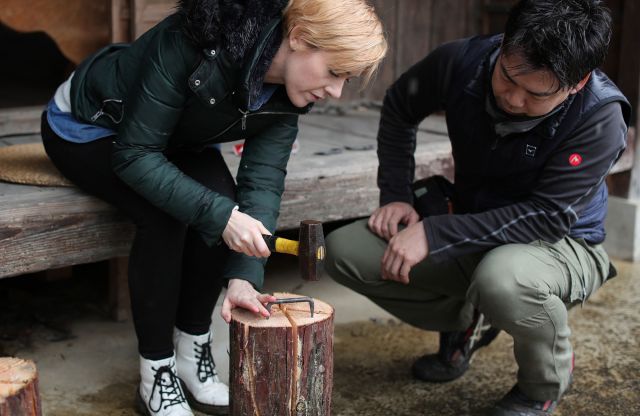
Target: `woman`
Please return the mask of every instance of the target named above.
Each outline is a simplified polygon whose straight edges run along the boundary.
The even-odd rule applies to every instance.
[[[43,116],[42,135],[47,153],[62,173],[83,189],[117,206],[134,220],[136,233],[129,259],[129,281],[134,322],[139,345],[141,381],[137,401],[142,412],[149,415],[192,415],[190,407],[211,414],[227,412],[229,388],[218,380],[211,354],[211,315],[224,281],[229,283],[221,314],[228,323],[232,307],[241,307],[268,317],[264,304],[275,299],[258,291],[262,287],[264,260],[270,253],[262,237],[275,229],[288,158],[297,133],[297,116],[308,112],[314,102],[329,97],[338,98],[349,77],[360,76],[368,81],[386,52],[387,45],[379,19],[364,0],[182,0],[174,13],[130,45],[110,45],[81,64],[69,80],[60,86]],[[215,144],[244,138],[244,151],[235,183]]]

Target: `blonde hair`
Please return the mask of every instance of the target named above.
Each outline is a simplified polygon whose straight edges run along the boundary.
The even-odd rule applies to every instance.
[[[349,74],[361,74],[363,87],[369,83],[386,53],[388,47],[382,24],[373,7],[364,0],[290,0],[283,12],[285,36],[289,36],[296,26],[300,38],[312,47],[324,50],[331,53],[333,59],[334,71],[340,75]]]

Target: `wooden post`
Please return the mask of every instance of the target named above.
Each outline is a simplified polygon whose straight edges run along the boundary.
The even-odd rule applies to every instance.
[[[309,303],[294,303],[271,306],[272,316],[267,320],[243,309],[234,309],[230,329],[230,364],[231,416],[329,416],[331,412],[331,396],[333,380],[333,307],[314,298],[314,314],[311,318]],[[290,294],[275,294],[280,299],[298,296]]]
[[[0,357],[0,415],[5,416],[39,416],[42,414],[40,401],[38,390],[38,376],[35,364],[31,361],[24,360],[10,357]]]
[[[112,318],[119,322],[129,319],[131,315],[128,280],[128,257],[125,256],[109,259],[109,275],[108,296],[109,310]]]

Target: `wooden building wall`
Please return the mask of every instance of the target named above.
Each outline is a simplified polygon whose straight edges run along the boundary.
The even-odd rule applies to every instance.
[[[384,21],[390,45],[390,52],[374,83],[366,91],[359,91],[356,82],[344,91],[344,100],[380,101],[386,88],[406,69],[436,47],[444,42],[481,33],[497,33],[502,31],[508,10],[517,0],[371,0]],[[73,63],[77,63],[90,52],[109,42],[125,42],[135,38],[172,11],[177,0],[103,0],[92,2],[89,8],[83,0],[3,0],[3,6],[0,10],[0,22],[19,32],[43,31],[51,36],[65,56]],[[640,3],[636,0],[606,0],[614,19],[614,37],[604,69],[623,89],[633,102],[637,102],[640,66],[635,50],[640,32],[636,23],[640,15]]]
[[[345,91],[344,100],[381,100],[387,87],[404,71],[439,45],[445,42],[477,34],[489,34],[502,32],[509,10],[518,0],[372,0],[383,20],[390,42],[390,52],[384,63],[375,83],[367,90],[359,92],[357,86],[351,86]],[[610,8],[613,20],[613,35],[608,57],[603,67],[604,71],[621,87],[633,103],[638,102],[638,75],[640,68],[638,53],[633,52],[639,45],[635,39],[640,37],[640,31],[637,25],[640,18],[640,2],[636,0],[605,0],[606,5]]]
[[[482,21],[482,0],[371,0],[382,19],[387,33],[390,47],[388,55],[380,70],[374,83],[364,91],[358,91],[358,84],[350,85],[342,95],[345,100],[379,101],[383,98],[385,90],[398,76],[436,47],[445,42],[479,33]]]

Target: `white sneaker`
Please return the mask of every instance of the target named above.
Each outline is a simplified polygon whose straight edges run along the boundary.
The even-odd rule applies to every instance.
[[[140,357],[140,366],[141,382],[138,390],[137,401],[138,410],[142,413],[149,416],[194,416],[186,400],[183,390],[176,373],[176,363],[175,356],[166,359],[153,361]]]
[[[195,336],[175,329],[174,334],[174,344],[176,351],[177,374],[182,382],[187,399],[192,408],[207,414],[218,415],[226,415],[229,411],[229,391],[228,386],[219,380],[211,351],[211,332]]]

